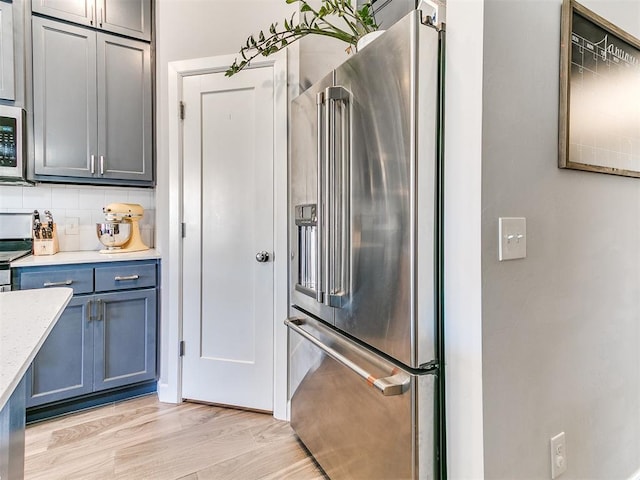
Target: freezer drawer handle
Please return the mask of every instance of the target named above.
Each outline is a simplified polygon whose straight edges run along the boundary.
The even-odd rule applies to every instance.
[[[284,321],[287,326],[322,350],[329,356],[354,372],[364,379],[370,386],[374,387],[385,396],[400,395],[407,391],[410,379],[408,375],[401,371],[394,372],[393,375],[382,378],[377,378],[358,365],[323,343],[315,337],[299,327],[300,320],[294,319],[288,319]]]

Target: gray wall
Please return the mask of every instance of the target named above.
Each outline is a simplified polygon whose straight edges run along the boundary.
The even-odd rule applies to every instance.
[[[550,436],[566,431],[568,470],[562,479],[627,479],[640,468],[640,224],[640,183],[637,179],[557,169],[560,0],[485,0],[484,25],[483,131],[482,154],[482,312],[484,456],[485,479],[550,479]],[[527,259],[506,262],[497,262],[498,216],[523,216],[527,218]],[[583,4],[635,35],[640,37],[640,1],[582,0]]]

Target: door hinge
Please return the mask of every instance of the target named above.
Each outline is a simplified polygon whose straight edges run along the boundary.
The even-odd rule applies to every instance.
[[[183,340],[184,341],[180,341],[179,346],[179,355],[180,357],[184,356],[185,352],[185,341]]]
[[[184,102],[180,101],[179,106],[179,116],[181,120],[184,120],[185,118],[185,106]]]
[[[180,227],[180,233],[182,238],[185,238],[186,236],[186,224],[185,222],[181,222]]]

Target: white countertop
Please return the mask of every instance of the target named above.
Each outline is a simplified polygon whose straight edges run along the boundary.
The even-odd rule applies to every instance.
[[[70,288],[49,288],[7,292],[0,293],[0,410],[3,408],[18,384],[71,298],[74,291]]]
[[[145,251],[126,253],[119,253],[103,254],[98,251],[59,252],[53,255],[45,255],[37,256],[31,255],[17,260],[11,263],[11,267],[28,267],[54,265],[59,265],[106,262],[156,259],[160,258],[159,252],[153,248]]]

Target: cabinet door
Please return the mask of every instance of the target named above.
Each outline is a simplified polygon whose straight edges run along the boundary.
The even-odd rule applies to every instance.
[[[33,17],[33,66],[34,100],[35,174],[76,177],[91,177],[96,168],[97,134],[96,46],[95,32],[42,18]]]
[[[110,179],[148,181],[153,181],[152,160],[152,104],[151,81],[150,46],[145,43],[104,34],[98,33],[97,51],[98,100],[99,173],[101,178]]]
[[[94,24],[95,9],[94,0],[32,0],[32,11],[58,18],[82,25],[93,26]]]
[[[15,100],[15,95],[14,63],[13,30],[13,3],[0,2],[0,83],[0,98],[7,100]]]
[[[26,374],[26,406],[31,407],[93,392],[93,349],[92,326],[90,320],[90,296],[72,298],[35,358]]]
[[[151,38],[151,0],[97,0],[98,22],[98,26],[103,29],[112,32],[131,37],[149,41]]]
[[[156,289],[145,289],[143,290],[117,292],[96,296],[99,307],[98,321],[94,323],[94,391],[102,390],[154,379],[156,375]]]

